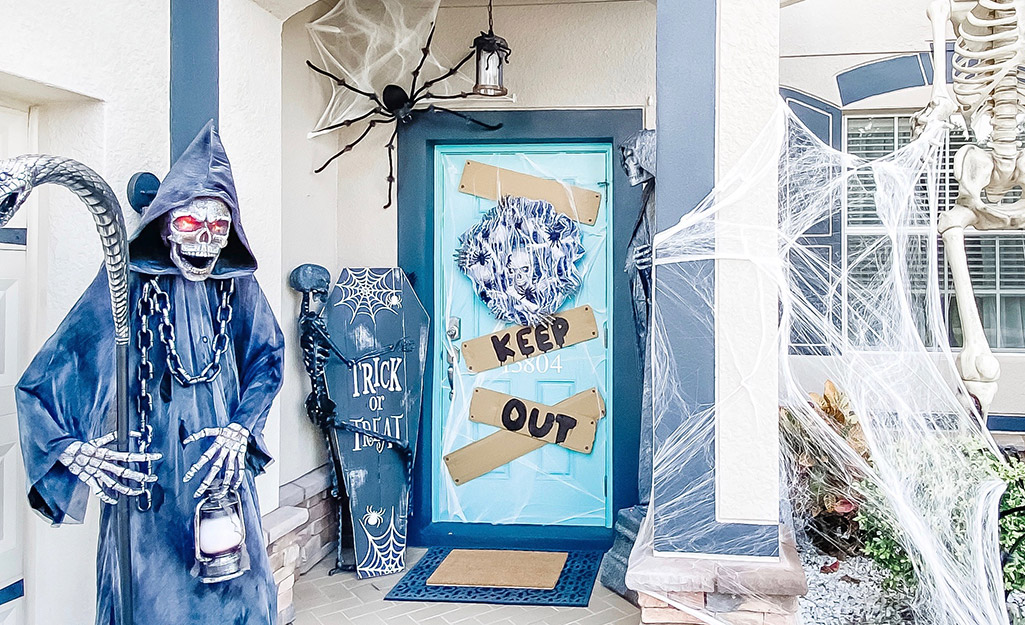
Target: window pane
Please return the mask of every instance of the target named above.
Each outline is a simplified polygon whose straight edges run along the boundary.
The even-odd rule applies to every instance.
[[[999,286],[1000,290],[1014,290],[1025,291],[1025,238],[1021,235],[1012,235],[1008,236],[999,236],[999,263],[1000,267]]]
[[[849,153],[867,159],[877,159],[893,152],[896,146],[895,121],[893,117],[849,119],[847,129],[847,149]],[[867,169],[856,173],[849,178],[847,200],[847,222],[852,225],[881,225],[876,213],[874,196],[876,188],[872,173]]]
[[[1004,348],[1025,348],[1025,296],[1001,296],[1001,332],[1001,341],[999,347]]]
[[[996,331],[997,322],[996,299],[995,295],[976,296],[976,301],[987,340],[991,346],[997,346],[998,333]],[[959,348],[963,346],[963,334],[955,297],[952,295],[947,299],[948,316],[950,333],[949,338],[952,347]]]

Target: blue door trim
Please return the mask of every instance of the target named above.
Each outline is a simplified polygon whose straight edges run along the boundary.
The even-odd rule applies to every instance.
[[[683,462],[653,485],[654,547],[658,552],[756,556],[775,556],[779,553],[778,526],[719,523],[715,514],[715,311],[701,299],[700,293],[714,292],[714,261],[688,263],[678,271],[656,273],[655,299],[693,297],[687,305],[674,304],[674,323],[665,326],[665,340],[674,347],[670,356],[674,359],[676,370],[689,376],[678,389],[687,406],[686,414],[657,416],[653,434],[656,455],[678,437],[681,428],[694,433]],[[715,140],[717,7],[713,0],[681,0],[657,3],[657,59],[658,137],[657,230],[665,230],[698,205],[714,186]],[[689,493],[683,502],[678,494]]]
[[[7,244],[25,246],[27,243],[27,228],[19,228],[9,227],[7,228],[0,228],[0,244]]]
[[[19,580],[1,589],[0,590],[0,605],[6,604],[24,596],[24,580]]]
[[[219,94],[219,0],[170,0],[170,142],[172,163],[182,154],[196,135],[210,119],[218,120]]]
[[[528,111],[490,111],[473,113],[484,122],[504,124],[500,131],[484,132],[451,115],[424,113],[398,128],[398,265],[410,275],[410,280],[425,309],[434,310],[433,192],[434,146],[441,144],[578,143],[611,142],[614,148],[643,127],[643,115],[640,109],[612,110]],[[479,546],[490,544],[505,547],[572,548],[605,548],[611,544],[613,529],[448,523],[432,523],[430,462],[432,458],[430,402],[425,401],[415,462],[408,543],[417,546]],[[630,291],[625,271],[614,271],[613,326],[615,369],[619,374],[611,408],[615,469],[612,493],[614,511],[637,503],[637,478],[641,368],[636,350]],[[626,251],[641,204],[640,189],[630,186],[621,167],[615,166],[613,184],[614,220],[611,247],[614,267],[625,268]],[[433,341],[427,355],[424,396],[430,398],[435,381]]]

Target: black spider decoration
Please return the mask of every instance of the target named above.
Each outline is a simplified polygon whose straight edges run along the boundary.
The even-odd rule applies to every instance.
[[[488,124],[461,112],[433,105],[420,109],[414,108],[424,100],[458,99],[478,95],[472,92],[465,92],[449,95],[438,95],[430,92],[430,88],[454,75],[476,55],[473,50],[453,67],[437,78],[417,85],[421,71],[429,55],[435,28],[433,22],[426,43],[422,50],[422,59],[413,71],[409,92],[395,84],[386,85],[380,95],[354,87],[341,78],[307,60],[308,68],[331,79],[339,86],[371,100],[376,106],[370,111],[360,116],[323,127],[315,132],[327,131],[350,126],[355,123],[371,118],[366,128],[357,138],[328,159],[314,173],[320,173],[334,160],[350,151],[364,139],[374,127],[380,124],[397,123],[386,146],[389,160],[388,187],[388,201],[384,208],[389,208],[392,204],[394,181],[394,151],[398,128],[397,122],[407,123],[419,112],[443,112],[460,117],[487,130],[498,130],[503,124]]]

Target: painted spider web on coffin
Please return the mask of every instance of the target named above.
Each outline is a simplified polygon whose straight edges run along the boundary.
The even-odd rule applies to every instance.
[[[532,326],[545,322],[577,291],[583,279],[576,263],[584,256],[581,233],[575,222],[565,215],[558,213],[550,203],[521,197],[505,196],[459,239],[459,248],[456,254],[457,266],[471,281],[478,296],[497,318],[516,324]]]
[[[340,298],[334,306],[344,306],[352,313],[351,322],[360,314],[365,314],[374,319],[379,311],[397,312],[396,308],[401,301],[400,290],[394,285],[393,270],[375,270],[368,268],[347,268],[336,285],[340,292]]]
[[[385,575],[401,572],[404,568],[404,559],[406,539],[405,534],[395,526],[394,510],[391,512],[389,526],[379,535],[372,534],[368,528],[368,522],[365,518],[361,524],[368,541],[369,548],[358,567],[361,577]],[[369,523],[382,526],[384,518],[375,516]]]

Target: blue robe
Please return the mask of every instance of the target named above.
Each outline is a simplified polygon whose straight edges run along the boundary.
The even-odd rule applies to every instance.
[[[151,382],[153,441],[150,450],[164,455],[153,467],[158,476],[152,510],[141,512],[132,505],[131,523],[136,625],[226,624],[273,625],[276,619],[276,588],[267,558],[254,479],[271,459],[261,435],[270,406],[281,385],[283,337],[269,305],[253,274],[256,264],[242,228],[230,168],[215,131],[209,123],[171,170],[132,239],[130,293],[133,344],[130,350],[131,429],[138,429],[137,403],[140,354],[134,343],[140,324],[138,305],[143,282],[155,275],[170,298],[177,348],[186,369],[196,374],[212,359],[219,280],[235,279],[229,347],[221,361],[221,373],[213,382],[184,388],[166,371],[164,346],[158,341],[150,354],[156,372]],[[102,270],[34,360],[17,387],[20,432],[31,505],[56,524],[83,519],[91,493],[57,458],[72,440],[90,440],[114,430],[115,371],[113,325],[105,274]],[[191,572],[195,563],[193,519],[197,502],[193,495],[206,469],[187,485],[182,477],[214,440],[208,437],[184,447],[182,440],[204,427],[224,427],[233,421],[250,430],[246,475],[239,492],[244,511],[249,570],[235,580],[205,585]],[[187,282],[172,263],[161,235],[165,213],[198,197],[219,197],[232,209],[231,239],[215,266],[212,277],[202,282]],[[103,504],[97,559],[98,602],[96,624],[113,625],[119,600],[115,508]],[[157,334],[155,317],[150,328]]]

